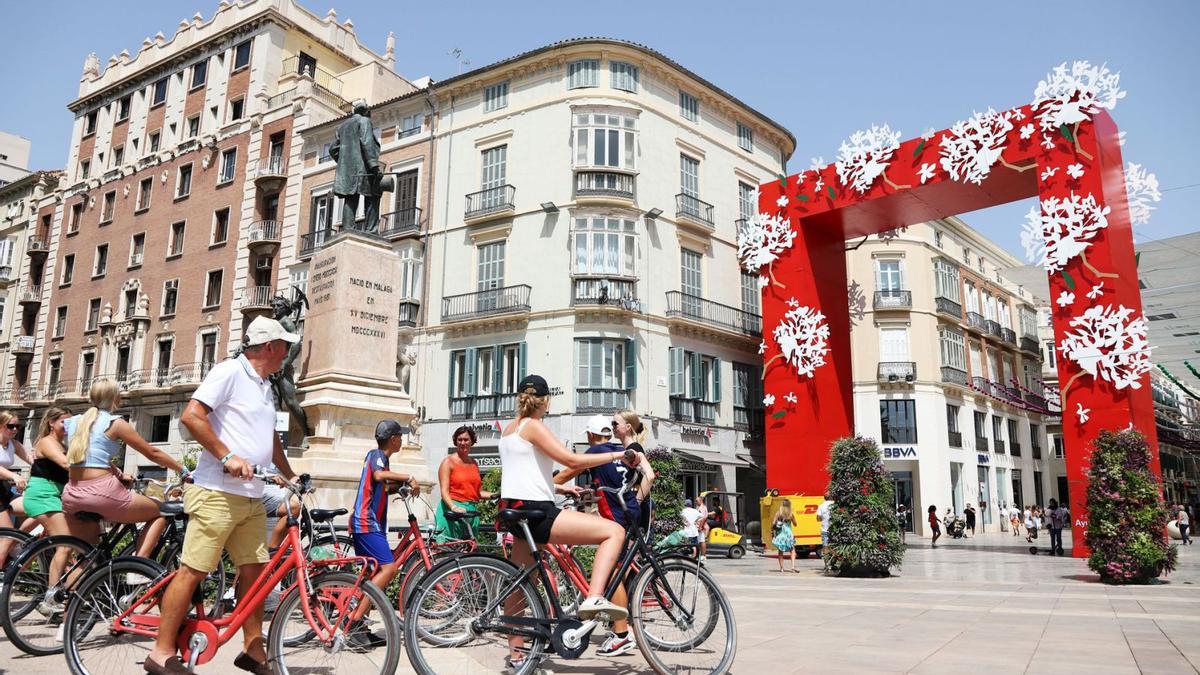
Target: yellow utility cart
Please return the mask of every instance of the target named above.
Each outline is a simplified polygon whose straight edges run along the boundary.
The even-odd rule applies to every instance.
[[[738,492],[718,491],[708,491],[700,494],[699,498],[705,505],[711,516],[718,501],[725,509],[725,523],[721,526],[709,528],[706,540],[708,555],[724,555],[729,558],[738,559],[744,556],[749,542],[744,535],[745,527],[743,515],[743,494]]]
[[[768,552],[776,549],[771,541],[772,524],[781,503],[785,499],[790,501],[792,511],[796,518],[797,525],[793,529],[795,540],[795,551],[801,557],[805,557],[812,553],[820,554],[821,544],[821,532],[820,523],[817,517],[817,510],[825,498],[821,495],[813,496],[796,494],[781,495],[778,490],[767,490],[767,494],[760,499],[761,535],[762,543]]]

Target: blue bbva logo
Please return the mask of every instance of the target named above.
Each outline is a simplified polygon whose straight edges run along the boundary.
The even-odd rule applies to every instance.
[[[917,450],[912,447],[883,447],[883,455],[884,459],[913,459],[917,458]]]

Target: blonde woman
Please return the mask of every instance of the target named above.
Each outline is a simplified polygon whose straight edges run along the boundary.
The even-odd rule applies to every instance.
[[[69,481],[62,495],[62,506],[68,514],[87,512],[99,514],[102,519],[116,523],[154,523],[140,532],[137,556],[148,556],[166,524],[165,519],[160,518],[160,502],[130,491],[125,484],[133,478],[122,473],[111,464],[123,442],[156,464],[182,474],[187,473],[182,464],[166,453],[152,446],[126,421],[113,413],[121,405],[121,394],[116,382],[101,378],[90,387],[89,398],[91,406],[85,413],[68,418],[64,423],[68,444]],[[94,545],[99,539],[99,522],[71,522],[74,535]]]
[[[777,558],[780,572],[784,571],[783,562],[785,550],[791,559],[791,572],[798,572],[795,561],[795,541],[793,528],[797,526],[797,522],[789,500],[783,499],[772,522],[772,543],[776,548],[778,552]]]
[[[13,512],[14,490],[24,491],[28,483],[19,470],[13,468],[17,457],[32,465],[33,458],[29,451],[15,438],[22,426],[14,413],[4,410],[0,415],[0,527],[7,528],[15,527]],[[6,564],[11,540],[6,539],[0,546],[0,567]]]

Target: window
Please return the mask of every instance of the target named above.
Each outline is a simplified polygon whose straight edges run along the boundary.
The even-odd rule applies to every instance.
[[[617,61],[610,61],[610,84],[613,88],[637,94],[639,82],[639,71],[637,67],[629,63]]]
[[[915,400],[908,399],[892,400],[880,400],[881,443],[898,443],[913,444],[917,443],[917,434],[915,408]]]
[[[215,245],[226,242],[228,236],[230,209],[227,207],[214,212],[211,244]]]
[[[595,87],[599,86],[598,78],[599,66],[599,60],[589,59],[575,61],[568,63],[567,69],[568,75],[568,89]]]
[[[699,198],[698,184],[699,180],[699,168],[700,164],[699,160],[681,153],[680,158],[681,191],[686,197]],[[695,199],[690,200],[684,200],[685,211],[693,210],[688,207],[694,205]],[[697,204],[693,207],[696,212],[690,214],[698,216],[701,215]]]
[[[113,149],[112,160],[112,167],[121,167],[124,163],[125,154],[123,146],[118,146]]]
[[[164,103],[167,97],[168,83],[168,78],[164,77],[153,84],[153,89],[151,103],[151,107],[153,107]]]
[[[95,351],[90,351],[82,354],[81,359],[81,366],[80,370],[81,378],[81,388],[85,390],[89,389],[94,375],[95,367]]]
[[[966,300],[966,308],[968,312],[973,312],[978,314],[980,309],[979,304],[979,297],[974,284],[970,282],[965,282]]]
[[[400,297],[406,299],[421,299],[422,272],[423,259],[418,255],[419,251],[414,247],[403,247],[400,251],[400,266],[401,272]],[[294,286],[298,284],[294,279],[292,285]]]
[[[751,274],[741,270],[741,290],[742,310],[750,314],[760,315],[760,303],[762,291],[759,285],[759,276],[756,274]]]
[[[191,67],[191,82],[190,89],[193,90],[203,86],[206,82],[207,74],[207,67],[208,61],[206,57],[205,59],[198,62]]]
[[[184,248],[184,241],[186,221],[179,221],[171,225],[168,247],[168,257],[172,257],[182,255]]]
[[[237,71],[249,65],[251,50],[251,41],[247,40],[234,47],[233,70]]]
[[[688,249],[681,249],[681,289],[684,294],[699,297],[703,294],[702,275],[702,254]]]
[[[738,181],[739,209],[739,217],[743,220],[748,220],[754,216],[757,212],[758,207],[757,200],[757,188],[751,185]]]
[[[61,374],[61,365],[62,359],[58,355],[49,359],[48,385],[56,385],[60,382]]]
[[[1052,341],[1048,341],[1044,343],[1045,362],[1047,367],[1051,369],[1056,369],[1056,356],[1054,342]]]
[[[477,253],[477,290],[482,291],[501,288],[504,284],[504,268],[506,248],[506,241],[499,241],[478,246]]]
[[[108,244],[101,244],[96,247],[95,254],[93,272],[92,274],[93,278],[102,276],[106,274],[107,266],[107,262]]]
[[[153,153],[158,151],[160,147],[161,136],[161,132],[156,130],[150,133],[148,137],[148,152]]]
[[[614,275],[633,276],[635,272],[635,254],[637,243],[634,220],[596,216],[576,218],[574,235],[575,255],[574,273],[582,275]]]
[[[897,292],[903,290],[904,286],[902,264],[902,260],[892,260],[876,259],[876,290],[886,292]]]
[[[958,266],[946,260],[938,258],[934,260],[935,283],[935,297],[945,298],[959,304],[961,294],[959,273]]]
[[[204,308],[214,307],[220,304],[223,278],[223,270],[217,269],[208,272],[204,300]]]
[[[752,128],[739,122],[737,125],[738,145],[741,149],[748,151],[753,151],[753,132]]]
[[[115,206],[116,190],[105,193],[103,197],[102,207],[100,217],[100,223],[103,224],[109,223],[113,220],[115,211]]]
[[[992,417],[992,424],[993,438],[998,444],[1003,442],[1002,430],[1003,428],[1001,417],[994,415]],[[997,450],[1002,452],[1001,447],[1003,446],[997,445]]]
[[[628,403],[627,390],[635,389],[636,354],[633,340],[576,339],[576,370],[577,408],[609,410],[626,407]]]
[[[637,118],[630,116],[596,112],[594,113],[578,113],[574,116],[575,138],[575,167],[607,167],[634,170],[637,138]]]
[[[943,234],[941,231],[935,230],[934,235],[934,240],[935,246],[939,249],[944,249],[943,240]]]
[[[88,312],[86,326],[86,331],[93,331],[97,329],[100,314],[101,304],[101,298],[92,298],[89,302]]]
[[[946,404],[947,422],[947,427],[949,432],[955,433],[959,432],[959,425],[958,421],[959,417],[959,407],[954,405]]]
[[[230,122],[240,120],[244,115],[244,98],[239,98],[229,102],[229,113],[228,118]]]
[[[939,327],[939,341],[942,367],[951,367],[965,372],[967,370],[964,343],[964,337],[961,331],[948,327]]]
[[[199,135],[200,129],[201,119],[198,114],[187,119],[186,126],[186,138],[191,139],[196,137]]]
[[[132,319],[136,311],[138,296],[138,291],[135,287],[125,290],[122,304],[123,308],[122,312],[124,320]]]
[[[964,246],[963,249],[963,260],[965,264],[969,266],[971,263],[971,252],[968,247]]]
[[[66,332],[66,327],[68,307],[66,306],[59,306],[56,310],[53,337],[58,338],[63,337]]]
[[[753,427],[757,427],[760,432],[762,422],[763,394],[761,380],[761,366],[732,362],[733,385],[734,427],[744,430],[749,430]]]
[[[191,163],[178,167],[175,195],[176,199],[187,197],[190,193],[191,180],[192,176],[192,165]]]
[[[515,394],[518,382],[525,376],[525,343],[515,343],[471,348],[451,352],[450,365],[450,398],[460,398],[498,394]]]
[[[169,440],[169,434],[171,423],[171,415],[154,415],[151,419],[151,427],[148,439],[149,443],[167,443]]]
[[[130,115],[131,96],[128,95],[118,100],[116,120],[118,122],[126,120]]]
[[[144,257],[145,233],[139,233],[132,236],[128,267],[133,268],[141,265]]]
[[[486,210],[497,208],[502,205],[507,198],[505,191],[501,189],[506,183],[506,167],[507,145],[482,150],[481,157],[481,190],[486,192],[481,197],[480,208]]]
[[[63,259],[63,266],[60,284],[62,286],[68,286],[71,284],[73,277],[73,271],[75,259],[75,254],[66,254]]]
[[[333,195],[327,189],[320,193],[314,192],[311,198],[310,209],[310,232],[328,232],[332,227]]]
[[[397,138],[402,138],[413,135],[420,132],[424,122],[424,115],[420,112],[402,117],[401,122],[397,131]]]
[[[977,443],[982,443],[982,445],[976,448],[981,451],[986,451],[986,413],[979,411],[974,411],[974,429]]]
[[[80,167],[79,171],[81,180],[87,180],[90,176],[90,168],[91,164],[90,160],[81,160],[79,167]]]
[[[1061,436],[1053,436],[1053,451],[1055,459],[1065,459],[1065,447],[1063,439]]]
[[[906,327],[887,327],[880,329],[880,361],[884,363],[901,363],[910,361],[908,334]]]
[[[82,214],[83,206],[82,202],[77,202],[71,206],[71,213],[68,222],[68,234],[77,233],[79,230]]]
[[[680,115],[684,118],[695,123],[699,121],[699,102],[697,98],[685,91],[679,90],[679,97]]]
[[[139,185],[136,211],[144,211],[150,207],[154,179],[151,177],[140,180]]]
[[[507,107],[508,101],[509,82],[505,81],[486,87],[484,91],[484,112],[490,112]]]
[[[669,396],[690,399],[713,403],[718,403],[720,399],[721,383],[720,385],[721,362],[719,358],[691,351],[678,347],[672,347],[669,351]]]
[[[983,257],[979,256],[977,259],[977,269],[981,274],[985,274],[985,265]]]
[[[218,178],[218,184],[225,184],[233,181],[235,175],[237,162],[237,148],[235,147],[223,151],[221,155],[220,170]]]
[[[201,335],[200,361],[203,365],[208,366],[216,363],[217,356],[217,345],[218,333],[214,331],[205,333]]]
[[[93,134],[96,132],[98,111],[93,110],[93,111],[86,113],[84,117],[83,134],[85,137]]]
[[[1041,459],[1041,442],[1040,429],[1039,425],[1031,423],[1029,425],[1030,443],[1032,451],[1032,457],[1035,459]]]
[[[170,316],[176,314],[176,308],[178,295],[179,279],[174,279],[164,282],[161,310],[161,316]]]
[[[1008,439],[1011,446],[1011,452],[1013,456],[1021,456],[1021,450],[1019,442],[1018,422],[1014,419],[1008,419],[1007,424]]]

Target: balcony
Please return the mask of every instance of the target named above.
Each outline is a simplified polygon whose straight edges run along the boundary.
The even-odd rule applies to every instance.
[[[1038,357],[1041,358],[1041,353],[1038,341],[1035,337],[1027,336],[1022,335],[1020,339],[1019,344],[1020,350]]]
[[[172,383],[172,368],[155,368],[130,371],[122,374],[117,374],[114,379],[122,389],[126,391],[156,388],[168,388]]]
[[[419,314],[420,302],[416,300],[404,300],[400,302],[398,314],[400,327],[416,328]]]
[[[981,315],[976,312],[969,311],[966,313],[967,325],[968,328],[982,334],[986,334],[988,329],[986,319]]]
[[[701,324],[750,337],[761,337],[762,325],[761,315],[748,312],[678,291],[667,291],[667,317]]]
[[[12,283],[16,279],[13,268],[7,265],[0,266],[0,286],[7,286]]]
[[[515,187],[510,185],[503,185],[466,195],[464,221],[469,224],[486,221],[490,219],[515,214]]]
[[[270,156],[264,160],[260,160],[251,172],[254,181],[257,187],[267,192],[272,192],[281,188],[287,176],[287,161],[285,157],[279,156]]]
[[[998,339],[1002,338],[1002,328],[1000,324],[993,320],[986,320],[986,332],[990,335]]]
[[[489,394],[453,397],[450,398],[450,418],[456,420],[510,417],[515,415],[517,393],[505,393],[503,394]]]
[[[572,281],[573,289],[571,302],[572,306],[601,306],[630,311],[640,312],[641,306],[637,296],[637,280],[627,278],[593,277],[573,277]]]
[[[331,239],[339,232],[331,228],[327,227],[304,234],[300,238],[298,256],[301,259],[310,257],[318,251]]]
[[[966,371],[960,369],[952,366],[941,366],[941,378],[942,382],[962,386],[967,386],[968,376]]]
[[[1002,341],[1015,347],[1017,344],[1016,332],[1008,328],[1001,328],[1001,337]]]
[[[272,256],[278,250],[281,239],[281,222],[274,220],[265,220],[251,224],[246,239],[247,245],[251,252],[264,256]]]
[[[952,317],[958,320],[962,320],[962,308],[959,303],[944,297],[935,297],[935,308],[938,313]]]
[[[343,93],[343,81],[328,71],[320,67],[301,62],[298,56],[293,56],[283,60],[281,71],[285,76],[294,74],[299,75],[306,75],[312,78],[315,84],[339,96]]]
[[[877,369],[877,380],[881,382],[897,382],[901,381],[911,383],[915,381],[916,377],[916,366],[915,362],[879,362]]]
[[[1011,442],[1011,455],[1015,457],[1021,456],[1021,445],[1017,442]]]
[[[996,453],[1005,453],[1005,442],[999,439],[993,439],[993,448]]]
[[[957,431],[948,431],[948,443],[950,447],[958,448],[962,448],[962,433]]]
[[[55,401],[66,398],[81,398],[86,395],[80,392],[80,380],[70,380],[66,381],[57,381],[48,383],[43,393],[45,401]]]
[[[1020,392],[1016,387],[996,384],[993,384],[994,388],[1000,390],[1004,397],[1012,401],[1019,402],[1023,400]]]
[[[681,193],[676,195],[677,208],[676,215],[677,220],[693,223],[702,227],[707,231],[711,231],[715,226],[713,218],[713,205],[701,200],[695,196]]]
[[[170,381],[169,383],[171,387],[188,387],[194,385],[198,385],[215,365],[215,362],[209,361],[196,362],[183,364],[172,367],[170,371]]]
[[[1032,458],[1036,460],[1042,459],[1042,451],[1041,446],[1037,444],[1033,444],[1031,447],[1032,454]]]
[[[991,382],[984,377],[978,376],[973,376],[969,385],[973,388],[990,395],[992,392]]]
[[[1032,393],[1024,393],[1024,400],[1029,404],[1044,410],[1049,410],[1049,402],[1045,397]]]
[[[530,312],[531,285],[517,285],[452,296],[444,297],[442,305],[441,318],[443,322],[463,321],[491,316]]]
[[[765,413],[763,408],[750,408],[739,406],[734,406],[734,428],[745,433],[746,438],[750,440],[762,440],[765,436]]]
[[[44,259],[48,254],[48,250],[49,236],[41,234],[29,238],[26,245],[26,252],[31,258],[38,259]]]
[[[379,235],[391,239],[396,239],[417,234],[421,217],[421,209],[416,207],[408,207],[381,215],[379,222]]]
[[[18,301],[21,305],[26,306],[36,307],[41,304],[42,290],[39,286],[25,286],[20,289],[18,296]]]
[[[911,291],[903,290],[882,290],[874,292],[873,308],[876,310],[907,310],[912,308],[912,295]]]
[[[242,289],[237,308],[245,315],[256,315],[271,310],[273,300],[275,296],[275,289],[271,286],[255,286]]]
[[[575,391],[575,412],[580,413],[610,413],[615,410],[630,408],[630,398],[629,391],[625,389],[581,388]]]
[[[19,357],[32,356],[35,345],[35,336],[22,335],[14,338],[11,349],[11,353]]]
[[[675,421],[702,424],[715,424],[718,404],[699,400],[680,397],[670,397],[670,411],[671,419]]]
[[[627,205],[635,201],[635,177],[631,174],[613,171],[588,170],[575,172],[575,199],[577,203],[606,203],[622,205]]]

